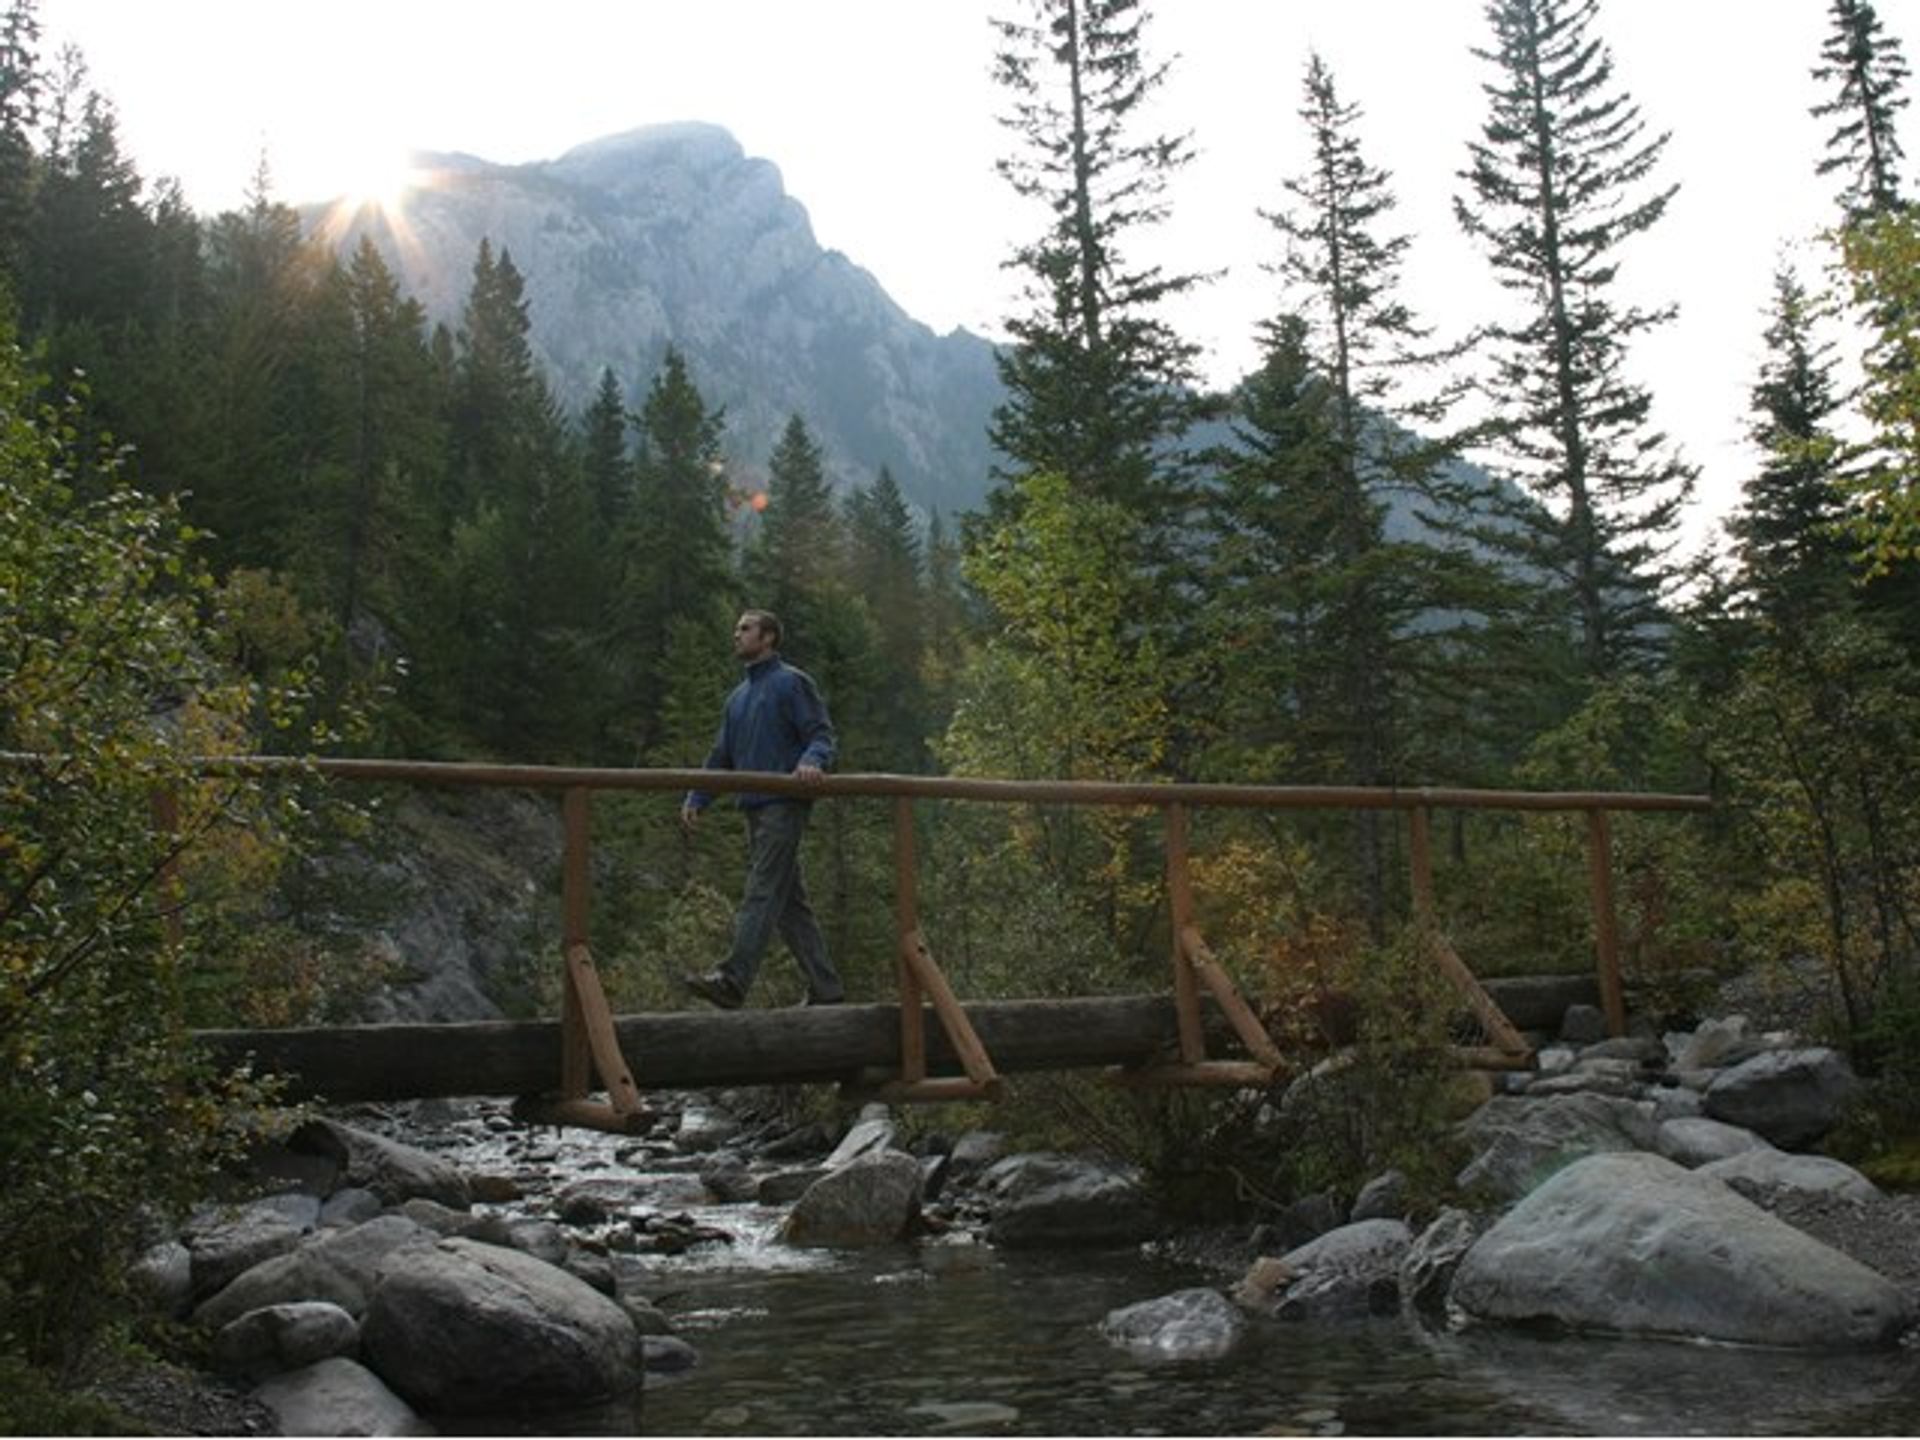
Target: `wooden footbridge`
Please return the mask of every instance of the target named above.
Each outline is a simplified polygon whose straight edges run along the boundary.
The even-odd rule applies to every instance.
[[[1486,1043],[1459,1050],[1462,1062],[1489,1068],[1525,1068],[1533,1057],[1520,1028],[1456,953],[1437,926],[1434,900],[1430,818],[1435,808],[1577,813],[1586,816],[1598,997],[1615,1034],[1626,1025],[1612,873],[1610,816],[1621,811],[1701,811],[1710,805],[1705,796],[1002,780],[849,773],[806,782],[790,776],[671,769],[627,770],[334,759],[292,760],[252,757],[204,761],[206,774],[318,774],[335,781],[513,788],[558,792],[563,816],[563,1014],[555,1021],[200,1032],[217,1059],[288,1076],[291,1096],[346,1101],[475,1094],[528,1096],[529,1113],[562,1123],[626,1132],[647,1124],[642,1089],[833,1081],[863,1086],[886,1098],[921,1101],[996,1097],[1003,1073],[1102,1067],[1132,1085],[1264,1085],[1288,1068],[1264,1026],[1214,957],[1196,924],[1188,851],[1189,815],[1200,808],[1383,810],[1407,815],[1412,899],[1431,958],[1458,990]],[[623,1015],[610,1011],[592,956],[588,925],[591,797],[598,791],[683,791],[783,793],[815,800],[876,796],[892,800],[897,1002],[830,1007]],[[1168,989],[1160,995],[1077,999],[962,1002],[935,958],[918,906],[914,806],[922,801],[1113,807],[1157,811],[1162,823],[1171,936]]]

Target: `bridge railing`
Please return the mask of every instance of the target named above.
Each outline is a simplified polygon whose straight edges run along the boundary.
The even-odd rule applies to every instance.
[[[885,1092],[896,1098],[928,1100],[997,1095],[999,1076],[929,947],[919,911],[913,806],[916,800],[1143,808],[1162,814],[1171,923],[1171,982],[1177,1020],[1178,1059],[1129,1074],[1130,1083],[1243,1085],[1273,1080],[1285,1064],[1266,1030],[1209,950],[1196,924],[1188,851],[1189,814],[1200,808],[1405,811],[1409,818],[1410,885],[1416,915],[1432,958],[1462,994],[1490,1043],[1463,1052],[1473,1064],[1514,1068],[1531,1063],[1530,1047],[1440,932],[1435,910],[1430,817],[1436,808],[1568,813],[1585,815],[1598,989],[1611,1032],[1624,1033],[1626,1017],[1613,880],[1611,815],[1616,812],[1700,812],[1711,807],[1703,795],[996,779],[844,773],[806,781],[790,775],[686,769],[629,769],[331,758],[225,757],[195,763],[207,775],[316,775],[339,781],[559,791],[564,825],[562,892],[564,975],[560,1098],[555,1118],[600,1128],[629,1129],[645,1114],[592,959],[589,933],[591,797],[595,791],[769,793],[808,799],[879,797],[893,800],[897,974],[900,993],[900,1074]],[[1202,996],[1213,998],[1249,1058],[1239,1061],[1208,1058]],[[961,1077],[928,1076],[926,1019],[930,1007],[966,1073]],[[608,1098],[604,1104],[588,1099],[596,1072]]]

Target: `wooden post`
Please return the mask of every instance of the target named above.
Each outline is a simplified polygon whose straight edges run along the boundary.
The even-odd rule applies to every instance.
[[[576,950],[586,947],[589,941],[590,890],[590,793],[585,787],[569,787],[563,795],[564,846],[562,880],[563,918],[562,1076],[560,1090],[564,1099],[585,1097],[591,1085],[591,1058],[583,1007],[571,960]]]
[[[1410,857],[1412,898],[1416,914],[1422,921],[1433,923],[1436,917],[1431,846],[1431,811],[1421,805],[1409,811],[1410,831]]]
[[[1618,948],[1618,936],[1612,873],[1610,819],[1606,809],[1597,806],[1589,809],[1589,853],[1598,985],[1610,1033],[1617,1037],[1626,1034],[1625,1000]]]
[[[1184,936],[1193,923],[1193,903],[1189,872],[1187,816],[1185,807],[1177,803],[1165,806],[1167,879],[1170,908],[1173,987],[1177,1015],[1181,1063],[1192,1066],[1205,1060],[1205,1041],[1199,1006],[1198,983],[1184,944]]]
[[[921,942],[917,906],[917,865],[911,796],[896,796],[894,807],[895,900],[897,939],[896,963],[900,998],[900,1020],[901,1082],[909,1087],[927,1078],[926,1037],[922,986],[913,961]]]

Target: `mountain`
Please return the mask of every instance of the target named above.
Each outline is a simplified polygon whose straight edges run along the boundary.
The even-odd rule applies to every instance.
[[[804,418],[839,486],[865,485],[885,464],[911,502],[947,514],[977,506],[986,491],[993,459],[986,426],[1001,393],[990,341],[961,329],[941,336],[903,311],[867,271],[816,241],[804,207],[786,193],[776,165],[751,156],[718,125],[688,123],[645,127],[580,145],[553,160],[506,166],[463,154],[416,156],[425,177],[396,214],[368,207],[341,223],[322,206],[307,212],[345,254],[370,234],[404,287],[439,321],[457,329],[481,239],[508,253],[525,280],[533,346],[564,405],[576,412],[589,401],[604,369],[611,368],[633,406],[643,398],[669,345],[679,348],[708,405],[726,409],[728,454],[739,476],[759,475],[790,414]]]

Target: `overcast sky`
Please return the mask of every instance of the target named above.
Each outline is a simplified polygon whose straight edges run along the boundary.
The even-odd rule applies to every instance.
[[[1008,143],[990,70],[995,39],[987,17],[1024,14],[1025,0],[592,0],[331,0],[324,6],[253,0],[41,0],[46,53],[78,44],[96,87],[118,106],[123,142],[149,180],[175,176],[201,211],[236,207],[263,152],[281,199],[304,203],[367,186],[406,149],[459,150],[504,163],[551,158],[580,142],[649,123],[714,121],[777,166],[823,242],[872,272],[906,311],[934,327],[997,335],[1011,286],[1001,264],[1034,225],[991,168]],[[1191,134],[1199,157],[1175,182],[1153,256],[1176,269],[1226,273],[1170,318],[1204,348],[1209,379],[1225,383],[1251,367],[1254,322],[1277,311],[1276,236],[1256,212],[1283,204],[1282,179],[1303,168],[1300,81],[1309,48],[1320,50],[1344,96],[1366,110],[1360,133],[1370,161],[1392,173],[1400,229],[1416,237],[1405,276],[1407,297],[1446,334],[1503,311],[1484,258],[1458,234],[1450,210],[1492,70],[1470,51],[1489,42],[1482,0],[1160,0],[1146,29],[1149,55],[1173,62],[1150,127]],[[1808,75],[1828,27],[1826,0],[1602,0],[1597,30],[1614,51],[1617,81],[1672,139],[1659,178],[1682,186],[1664,222],[1622,250],[1622,288],[1641,303],[1679,302],[1681,319],[1634,350],[1634,369],[1655,390],[1656,418],[1704,474],[1690,534],[1705,537],[1735,497],[1749,459],[1742,438],[1772,273],[1783,249],[1797,245],[1810,275],[1821,261],[1809,239],[1834,216],[1833,188],[1813,175],[1829,124],[1807,114],[1823,93]],[[1876,9],[1911,63],[1920,64],[1920,0],[1880,0]],[[1901,115],[1910,187],[1920,188],[1920,105]]]

